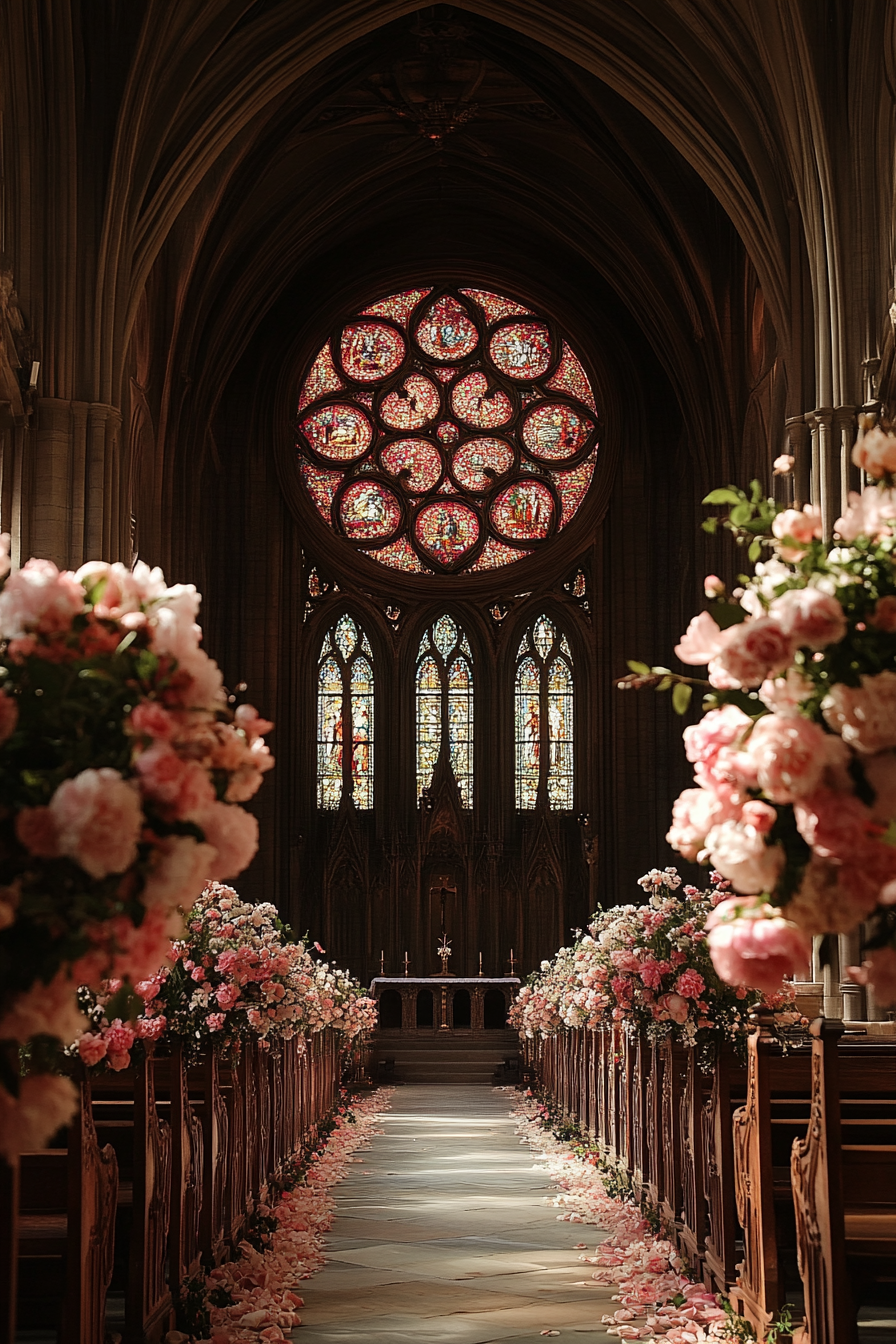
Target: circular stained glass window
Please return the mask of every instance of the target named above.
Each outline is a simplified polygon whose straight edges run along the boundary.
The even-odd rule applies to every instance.
[[[554,324],[508,297],[475,288],[431,287],[401,291],[349,316],[320,351],[301,388],[297,426],[299,468],[312,502],[328,525],[354,547],[386,566],[416,573],[472,572],[509,565],[547,544],[575,515],[591,484],[597,452],[598,416],[591,384],[579,359]]]

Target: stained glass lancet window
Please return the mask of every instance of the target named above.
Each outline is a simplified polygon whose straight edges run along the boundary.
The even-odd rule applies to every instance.
[[[310,498],[327,525],[353,547],[384,565],[407,572],[447,574],[491,569],[511,564],[538,550],[569,523],[585,499],[595,468],[599,423],[596,399],[582,361],[554,325],[515,301],[482,289],[424,286],[388,296],[349,317],[315,357],[298,396],[298,466]]]
[[[448,614],[440,617],[424,634],[419,647],[416,674],[417,795],[430,785],[435,768],[445,745],[448,760],[456,781],[463,806],[471,809],[473,800],[473,726],[474,698],[472,653],[467,637]]]
[[[541,615],[524,635],[517,653],[514,695],[515,796],[517,810],[533,810],[543,797],[552,810],[569,811],[574,806],[574,766],[573,757],[574,689],[571,651],[567,639],[546,615]]]
[[[367,636],[354,619],[344,614],[324,637],[318,664],[317,753],[317,799],[319,808],[329,810],[338,808],[343,796],[351,796],[357,809],[368,810],[373,807],[374,756],[374,688],[373,653]]]

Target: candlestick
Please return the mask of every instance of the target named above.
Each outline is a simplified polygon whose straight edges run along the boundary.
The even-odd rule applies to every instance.
[[[383,976],[384,974],[384,952],[385,951],[381,950],[380,965],[380,975]]]
[[[478,972],[479,976],[483,976],[482,959],[482,954],[480,950],[479,957],[479,970]]]
[[[510,971],[512,977],[514,974],[515,961],[513,948],[511,948],[510,953]]]
[[[405,952],[404,957],[404,976],[407,977],[409,973],[409,961],[408,954],[409,953]]]

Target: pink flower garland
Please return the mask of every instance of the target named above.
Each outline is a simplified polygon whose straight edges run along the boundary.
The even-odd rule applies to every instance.
[[[533,1096],[521,1097],[512,1113],[517,1117],[519,1134],[543,1157],[550,1180],[564,1191],[550,1202],[567,1211],[557,1216],[560,1221],[595,1224],[609,1231],[611,1235],[597,1247],[594,1256],[582,1255],[581,1260],[597,1267],[591,1278],[600,1285],[618,1285],[620,1307],[612,1314],[601,1317],[607,1334],[621,1339],[676,1344],[735,1341],[744,1337],[732,1331],[732,1321],[715,1296],[681,1274],[681,1262],[671,1242],[653,1233],[636,1205],[610,1197],[596,1168],[570,1151],[569,1145],[557,1139],[537,1122],[541,1107]]]

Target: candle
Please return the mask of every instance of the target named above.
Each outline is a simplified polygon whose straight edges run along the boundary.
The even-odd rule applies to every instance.
[[[479,957],[479,974],[481,977],[483,973],[482,962],[482,954],[480,950]]]

